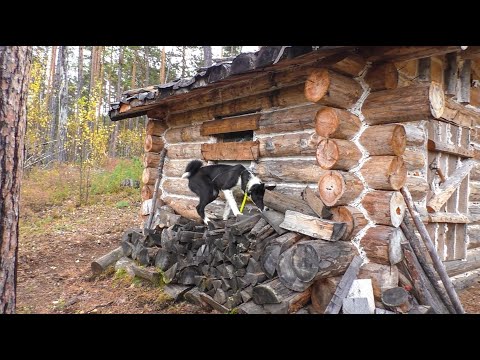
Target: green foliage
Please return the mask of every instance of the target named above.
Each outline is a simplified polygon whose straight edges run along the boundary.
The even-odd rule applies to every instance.
[[[91,184],[91,194],[104,194],[115,193],[123,190],[139,192],[139,189],[125,188],[120,186],[122,180],[127,178],[136,180],[140,180],[143,170],[143,166],[138,158],[131,160],[123,159],[118,162],[113,171],[102,170],[93,174]]]
[[[130,203],[128,201],[122,200],[120,201],[115,204],[116,208],[124,208],[130,206]]]

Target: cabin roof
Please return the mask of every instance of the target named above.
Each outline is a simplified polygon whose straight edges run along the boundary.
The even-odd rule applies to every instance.
[[[322,61],[330,58],[339,60],[353,54],[357,54],[372,62],[393,61],[404,61],[448,53],[462,51],[461,46],[385,46],[381,47],[375,46],[362,47],[348,46],[267,46],[254,53],[243,53],[232,59],[218,62],[207,68],[199,68],[196,75],[190,78],[178,79],[172,82],[135,89],[125,91],[119,100],[110,104],[109,115],[112,121],[116,121],[128,118],[146,115],[148,111],[180,101],[185,101],[198,95],[203,94],[213,89],[239,81],[254,78],[257,73],[283,71],[288,68],[304,64],[320,65]],[[480,47],[470,47],[463,53],[470,54],[480,54]],[[276,87],[273,83],[272,90]]]

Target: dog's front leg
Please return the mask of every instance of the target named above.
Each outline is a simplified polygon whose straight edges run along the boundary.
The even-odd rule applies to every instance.
[[[236,216],[240,214],[240,212],[237,205],[232,192],[231,190],[223,190],[225,197],[227,201],[227,205],[232,209],[234,215]],[[225,218],[225,212],[224,214],[224,220]]]

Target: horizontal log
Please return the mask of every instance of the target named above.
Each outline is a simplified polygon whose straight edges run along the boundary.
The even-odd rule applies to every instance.
[[[189,179],[175,178],[165,178],[162,184],[162,187],[164,191],[170,194],[181,195],[191,196],[196,197],[197,195],[190,190],[188,186]]]
[[[320,178],[318,182],[319,196],[326,206],[330,206],[347,205],[359,196],[362,191],[363,191],[364,187],[360,179],[356,175],[347,172],[333,171],[326,171]]]
[[[331,169],[336,170],[349,170],[358,165],[359,161],[362,156],[362,154],[355,143],[349,140],[333,139],[327,139],[320,140],[316,152],[316,156],[317,162],[321,168],[327,170]]]
[[[155,152],[159,153],[163,148],[164,146],[164,142],[162,138],[158,136],[150,135],[146,135],[145,140],[144,148],[145,152]]]
[[[407,176],[407,171],[402,158],[394,156],[371,156],[363,165],[360,171],[368,186],[374,189],[381,190],[399,190],[405,184]]]
[[[197,124],[195,125],[191,125],[182,127],[174,128],[170,128],[164,135],[166,142],[170,144],[174,143],[191,142],[208,142],[210,138],[209,136],[203,136],[200,131],[201,131],[201,125]]]
[[[162,200],[168,205],[173,208],[176,213],[188,219],[199,221],[200,217],[196,210],[199,200],[187,199],[177,197],[173,196],[167,196]],[[222,217],[225,206],[214,202],[207,205],[205,209],[207,213],[212,213],[218,217]]]
[[[425,151],[421,148],[414,148],[408,147],[405,151],[402,157],[406,168],[408,172],[412,173],[417,176],[426,173],[427,164],[426,155]]]
[[[470,181],[469,184],[469,201],[473,202],[477,202],[480,201],[480,181]]]
[[[456,291],[460,291],[469,287],[475,284],[477,284],[480,276],[480,269],[478,269],[471,272],[464,274],[462,274],[452,277],[452,284],[453,284]]]
[[[186,167],[191,160],[190,159],[186,160],[174,160],[168,159],[170,160],[166,160],[164,165],[163,172],[164,175],[170,177],[181,177],[185,171]]]
[[[315,155],[315,153],[319,139],[315,133],[298,133],[294,134],[289,134],[266,137],[259,138],[259,155],[263,157],[298,156],[307,155]]]
[[[300,213],[295,211],[287,210],[285,213],[285,217],[283,222],[280,227],[288,230],[304,234],[311,237],[331,241],[337,241],[342,237],[346,229],[346,224],[322,219]]]
[[[461,274],[466,272],[475,270],[480,268],[480,248],[476,248],[467,251],[467,255],[466,260],[460,260],[448,261],[444,262],[447,273],[450,277]]]
[[[410,147],[420,146],[424,146],[426,138],[425,130],[421,124],[423,122],[414,123],[416,122],[411,122],[407,123],[402,124],[405,130],[407,143],[405,144]]]
[[[142,176],[142,180],[143,184],[148,185],[154,185],[156,180],[158,177],[158,169],[156,168],[145,168],[143,171]]]
[[[360,84],[351,78],[326,69],[313,69],[310,73],[305,83],[304,93],[307,100],[325,105],[337,107],[345,109],[351,108],[355,104],[362,94],[363,90]]]
[[[474,155],[472,151],[468,149],[459,148],[459,147],[454,145],[448,144],[441,142],[435,142],[434,140],[428,139],[427,146],[427,147],[429,151],[438,152],[449,154],[464,158],[472,158]]]
[[[315,129],[317,134],[322,137],[349,140],[357,134],[361,126],[361,121],[357,116],[345,110],[329,107],[325,107],[317,112],[315,116]]]
[[[318,217],[327,219],[331,217],[331,213],[317,194],[319,193],[309,186],[306,186],[301,195],[302,198],[315,213]]]
[[[285,217],[285,214],[274,210],[267,207],[267,211],[263,211],[261,215],[267,222],[273,228],[277,234],[281,235],[287,232],[287,230],[283,229],[279,226],[283,221]]]
[[[257,130],[259,125],[258,124],[260,116],[260,112],[255,114],[251,114],[243,115],[232,117],[228,117],[220,119],[209,121],[204,122],[201,126],[200,132],[202,136],[207,136],[215,134],[221,134],[225,133],[238,132],[250,130]]]
[[[143,201],[153,198],[154,190],[154,186],[152,185],[143,185],[141,189],[141,197]],[[157,199],[160,199],[162,195],[162,190],[160,189],[158,189],[157,194]]]
[[[280,254],[285,251],[292,246],[301,239],[305,237],[300,234],[292,232],[288,232],[280,236],[273,239],[268,243],[263,252],[260,258],[260,262],[263,270],[268,277],[273,277],[277,269]]]
[[[366,65],[366,60],[362,56],[356,55],[350,55],[329,67],[339,73],[355,77],[359,76],[362,71]]]
[[[401,243],[405,238],[401,229],[382,225],[378,225],[375,227],[369,228],[362,239],[360,240],[360,244],[365,252],[370,261],[386,265],[394,265],[402,261],[403,257]]]
[[[201,149],[203,144],[199,143],[192,144],[175,144],[169,145],[167,153],[167,157],[174,160],[181,159],[202,159],[202,153]]]
[[[101,257],[92,262],[91,265],[92,272],[94,275],[98,275],[104,271],[108,266],[113,265],[121,258],[124,256],[124,253],[121,246],[120,246]]]
[[[160,136],[164,134],[168,127],[165,121],[163,120],[158,120],[148,119],[146,126],[146,133],[147,135]]]
[[[469,239],[468,245],[468,249],[471,249],[480,247],[480,226],[477,222],[477,224],[471,224],[467,226],[467,232]]]
[[[377,47],[366,47],[363,51],[367,60],[373,62],[380,61],[404,61],[430,57],[432,56],[446,54],[451,52],[460,51],[460,46],[379,46]]]
[[[351,206],[338,206],[331,209],[332,215],[332,220],[338,222],[342,222],[346,224],[346,230],[340,240],[344,240],[347,241],[353,239],[358,233],[361,230],[368,224],[368,220],[365,217],[361,211]]]
[[[472,109],[467,108],[461,104],[457,103],[454,99],[450,98],[446,98],[446,104],[445,109],[441,117],[442,120],[451,123],[455,124],[462,127],[472,128],[476,124],[480,123],[480,114]]]
[[[363,147],[369,152],[370,156],[383,155],[392,155],[401,156],[405,151],[407,141],[406,136],[406,132],[402,124],[384,124],[382,125],[369,126],[362,134],[359,140]]]
[[[377,224],[388,225],[388,226],[399,227],[403,220],[405,213],[406,205],[401,193],[397,191],[390,191],[374,190],[366,193],[361,202],[371,219]]]
[[[427,221],[429,222],[446,223],[452,223],[467,224],[471,222],[470,218],[466,215],[465,214],[451,213],[437,212],[439,213],[428,213],[427,217],[428,215]]]
[[[255,167],[257,175],[264,181],[283,182],[299,182],[310,183],[317,182],[319,178],[325,171],[318,166],[315,160],[270,160],[266,161],[261,161],[256,164]]]
[[[425,178],[421,177],[412,176],[408,176],[405,184],[409,189],[411,193],[412,197],[414,201],[420,201],[424,199],[430,189],[427,182]]]
[[[294,295],[310,298],[311,289],[304,290],[309,294],[301,294],[291,290],[284,286],[280,280],[277,278],[258,285],[253,288],[252,297],[254,302],[259,305],[270,304],[279,304]]]
[[[202,158],[205,160],[257,160],[259,156],[259,141],[248,141],[246,142],[229,142],[221,143],[201,144],[201,148]]]
[[[265,190],[263,201],[265,206],[274,210],[284,213],[289,210],[300,212],[307,215],[316,216],[315,212],[311,209],[305,201],[300,198],[292,197],[294,196],[282,194],[275,191]]]
[[[319,110],[324,108],[322,105],[309,103],[283,109],[266,110],[262,113],[259,122],[259,126],[258,130],[255,130],[255,134],[264,135],[274,133],[290,132],[311,129],[315,128],[315,125],[312,120],[314,119],[316,114]]]
[[[433,82],[430,84],[420,84],[388,90],[379,91],[370,94],[365,101],[362,108],[362,112],[365,118],[366,123],[370,125],[399,122],[423,120],[431,117],[438,118],[442,116],[445,106],[445,102],[443,90],[439,84]]]
[[[143,154],[143,164],[144,168],[150,167],[151,168],[158,168],[158,166],[160,159],[160,153],[151,152],[147,152]]]
[[[364,78],[369,87],[372,92],[382,90],[394,89],[397,88],[399,76],[398,71],[394,63],[388,62],[374,64],[371,68],[370,68]]]

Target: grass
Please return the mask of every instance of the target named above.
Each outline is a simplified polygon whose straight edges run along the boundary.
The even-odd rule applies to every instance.
[[[130,203],[128,201],[124,200],[117,202],[115,205],[116,208],[122,208],[129,207],[130,205]]]
[[[93,195],[102,194],[108,194],[120,192],[130,188],[126,188],[119,186],[123,179],[127,179],[140,180],[143,170],[143,166],[138,158],[131,160],[120,160],[116,165],[112,171],[102,170],[104,171],[96,172],[93,176],[91,186],[91,192]],[[133,189],[138,193],[139,189]]]

